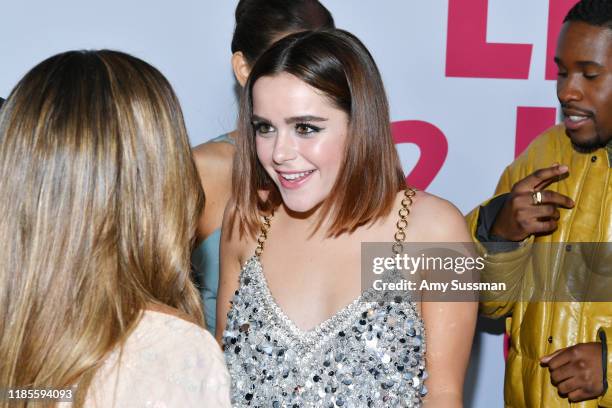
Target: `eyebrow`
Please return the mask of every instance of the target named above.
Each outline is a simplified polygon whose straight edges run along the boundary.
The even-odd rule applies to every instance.
[[[599,68],[603,68],[605,67],[601,64],[597,62],[593,61],[576,61],[576,64],[581,67],[595,66]],[[563,64],[560,58],[556,57],[555,56],[554,61],[557,65],[563,65]]]
[[[252,123],[270,123],[270,121],[264,118],[260,117],[256,115],[252,115],[252,120],[251,118]]]
[[[298,116],[290,117],[285,119],[285,123],[288,124],[298,123],[305,122],[323,122],[329,119],[325,118],[312,115],[305,115],[303,116]],[[256,115],[252,115],[252,122],[267,123],[272,122],[262,117]]]

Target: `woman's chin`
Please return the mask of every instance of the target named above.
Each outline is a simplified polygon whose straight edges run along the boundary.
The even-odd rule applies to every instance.
[[[302,218],[308,217],[312,215],[321,207],[322,201],[306,200],[302,201],[294,200],[283,200],[283,204],[287,211],[287,213],[295,217]]]

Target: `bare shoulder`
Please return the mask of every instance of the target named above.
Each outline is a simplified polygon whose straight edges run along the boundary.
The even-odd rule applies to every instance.
[[[194,147],[192,150],[194,161],[201,177],[211,174],[217,175],[220,172],[231,172],[232,161],[235,152],[235,148],[232,144],[220,142],[218,143],[204,143]]]
[[[415,194],[411,208],[411,213],[416,216],[429,218],[430,217],[457,217],[461,218],[463,217],[461,213],[450,201],[429,193],[418,190]]]
[[[236,214],[233,214],[228,205],[225,209],[223,216],[221,231],[221,239],[220,243],[221,247],[221,257],[222,263],[225,262],[240,266],[254,253],[256,245],[256,239],[247,233],[241,233],[240,228],[241,221]]]
[[[249,236],[240,234],[240,221],[234,210],[230,208],[231,204],[226,207],[221,228],[220,255],[220,268],[218,290],[217,294],[216,327],[217,341],[221,342],[221,335],[226,326],[227,314],[230,308],[232,299],[236,290],[238,289],[240,272],[246,260],[254,253],[255,245],[255,240]]]
[[[409,217],[409,224],[412,228],[413,236],[418,236],[419,240],[425,242],[470,242],[470,237],[464,217],[457,207],[447,200],[423,191],[417,191],[413,199]]]

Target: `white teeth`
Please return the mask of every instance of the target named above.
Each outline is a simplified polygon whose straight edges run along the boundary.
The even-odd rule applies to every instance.
[[[570,115],[569,118],[572,122],[578,122],[583,120],[586,119],[586,116],[582,116]]]
[[[281,176],[287,180],[295,180],[299,178],[303,177],[311,173],[312,173],[313,170],[309,171],[299,173],[285,174],[281,174]]]

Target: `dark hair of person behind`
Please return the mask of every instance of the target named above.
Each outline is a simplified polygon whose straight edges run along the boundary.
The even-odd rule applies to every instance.
[[[593,26],[606,27],[612,30],[612,0],[581,0],[569,11],[564,20],[564,22],[583,22]]]
[[[0,98],[0,108],[1,108],[4,102],[4,99],[2,98]]]
[[[235,12],[235,28],[231,45],[232,53],[240,51],[251,65],[279,36],[293,32],[320,29],[330,29],[335,27],[333,18],[330,12],[317,0],[240,0]]]
[[[322,205],[318,227],[328,215],[332,221],[328,230],[329,236],[335,236],[376,220],[391,211],[397,192],[405,188],[406,184],[390,129],[388,105],[382,79],[373,58],[363,44],[354,35],[342,30],[332,30],[296,33],[277,42],[259,58],[253,68],[245,86],[240,105],[239,127],[242,137],[238,138],[237,158],[234,162],[233,195],[234,205],[229,205],[231,221],[240,220],[240,232],[256,233],[260,220],[260,211],[268,211],[281,204],[280,194],[257,158],[254,129],[251,123],[253,108],[253,85],[259,78],[284,73],[292,74],[328,97],[330,102],[349,115],[349,126],[344,156],[337,159],[342,163],[331,194]],[[269,190],[270,194],[264,203],[258,194],[259,190]]]

